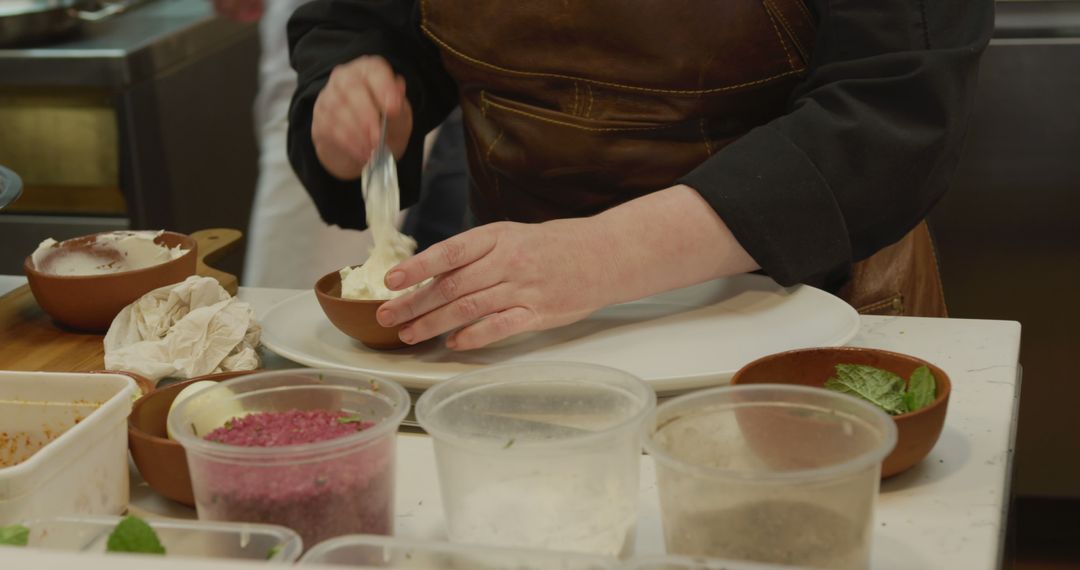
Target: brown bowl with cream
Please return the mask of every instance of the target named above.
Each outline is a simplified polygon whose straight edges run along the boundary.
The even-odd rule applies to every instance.
[[[399,339],[400,326],[387,328],[379,324],[376,319],[376,311],[386,300],[368,300],[344,298],[341,292],[341,274],[336,270],[319,279],[314,288],[318,302],[331,323],[343,333],[370,348],[381,350],[395,349],[409,346]]]
[[[58,242],[47,240],[31,255],[25,259],[23,268],[36,301],[56,322],[75,329],[98,332],[106,330],[120,310],[151,290],[179,282],[196,273],[197,247],[195,238],[174,232],[125,232],[99,233]]]

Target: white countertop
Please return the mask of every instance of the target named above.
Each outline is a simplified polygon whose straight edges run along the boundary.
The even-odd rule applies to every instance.
[[[21,276],[0,275],[0,296],[1,296],[20,286],[26,282],[26,278]]]
[[[1001,567],[1019,392],[1019,323],[1003,321],[862,316],[860,331],[849,345],[881,348],[913,355],[937,364],[950,375],[953,386],[945,427],[936,447],[922,464],[883,483],[877,507],[872,569],[989,569]],[[400,435],[396,534],[408,538],[444,538],[431,441],[424,436]],[[641,503],[637,545],[638,553],[663,552],[653,465],[647,456],[642,463]],[[191,517],[194,512],[155,496],[145,486],[134,487],[131,510],[151,515]],[[299,292],[290,290],[241,288],[239,297],[251,303],[260,316],[276,303]],[[294,366],[280,357],[268,355],[265,365],[275,368]],[[85,569],[97,568],[95,557],[87,556]],[[43,568],[52,567],[41,557],[34,563]],[[0,277],[0,295],[9,281]],[[64,561],[56,557],[58,569]]]

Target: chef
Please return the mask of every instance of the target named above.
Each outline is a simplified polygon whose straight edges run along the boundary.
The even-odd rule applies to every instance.
[[[370,233],[331,226],[321,220],[310,198],[290,167],[286,153],[286,140],[289,99],[296,86],[296,74],[289,66],[285,27],[291,13],[308,0],[212,0],[218,15],[242,22],[258,22],[260,38],[259,85],[254,107],[254,118],[259,146],[258,174],[246,248],[243,283],[248,286],[295,288],[308,288],[326,272],[361,259],[371,246]]]
[[[422,136],[460,104],[466,129],[474,228],[407,259],[386,274],[387,287],[401,290],[433,277],[431,283],[383,305],[377,317],[384,326],[405,323],[400,338],[411,344],[451,331],[446,346],[461,350],[480,347],[518,333],[566,325],[608,305],[743,272],[761,271],[784,285],[807,283],[835,291],[862,312],[944,317],[945,306],[925,216],[948,187],[972,105],[978,61],[993,28],[993,0],[884,0],[872,3],[825,0],[565,0],[561,2],[316,0],[300,9],[289,22],[289,44],[299,83],[290,111],[289,158],[325,220],[348,227],[363,227],[363,201],[356,182],[377,140],[381,114],[388,116],[389,144],[398,160],[403,205],[418,197]]]

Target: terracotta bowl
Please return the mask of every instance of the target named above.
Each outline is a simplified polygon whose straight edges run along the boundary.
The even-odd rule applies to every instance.
[[[215,374],[198,377],[161,388],[138,399],[134,404],[128,420],[129,447],[134,462],[141,475],[151,488],[163,496],[188,506],[195,505],[185,451],[181,444],[168,438],[166,424],[169,409],[179,392],[192,383],[199,381],[223,381],[257,371],[240,371]]]
[[[42,273],[34,267],[31,255],[25,259],[23,269],[34,297],[43,310],[59,323],[76,329],[97,332],[106,330],[120,310],[146,293],[157,288],[179,282],[196,273],[197,245],[193,238],[179,233],[165,232],[154,241],[169,248],[180,245],[189,251],[179,258],[147,268],[104,275],[78,276],[65,276]],[[72,251],[87,250],[97,234],[61,241],[57,248]]]
[[[331,323],[343,333],[370,348],[381,350],[401,348],[409,345],[400,340],[399,335],[400,326],[388,328],[381,326],[376,319],[376,310],[386,301],[380,300],[365,300],[343,299],[341,295],[341,285],[340,274],[336,271],[323,276],[315,285],[315,292],[319,303]]]
[[[757,384],[766,383],[795,384],[822,388],[826,380],[834,374],[834,365],[843,363],[868,365],[892,372],[907,380],[915,369],[924,365],[929,368],[936,380],[936,399],[928,406],[914,412],[892,416],[898,429],[898,438],[896,446],[883,462],[882,477],[890,477],[911,468],[927,456],[936,443],[943,428],[951,387],[948,375],[937,366],[915,357],[883,350],[853,347],[801,349],[765,356],[742,367],[732,378],[732,384]]]

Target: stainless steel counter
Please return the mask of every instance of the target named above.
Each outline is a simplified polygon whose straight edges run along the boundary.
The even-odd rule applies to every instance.
[[[0,50],[0,162],[24,177],[24,196],[0,215],[0,273],[19,273],[23,257],[46,236],[61,239],[92,232],[119,229],[166,229],[186,233],[213,227],[247,228],[257,172],[257,150],[252,115],[257,79],[259,47],[257,28],[216,17],[209,0],[153,0],[105,20],[84,23],[80,32],[38,47]],[[221,267],[236,274],[241,272],[242,255],[232,255]]]
[[[205,0],[152,0],[127,12],[99,22],[86,22],[81,33],[46,46],[14,49],[0,49],[0,84],[7,86],[68,86],[121,88],[151,78],[157,74],[201,54],[213,52],[245,35],[243,26],[215,17],[211,3]]]

